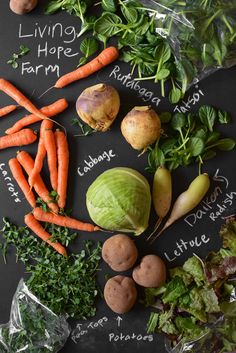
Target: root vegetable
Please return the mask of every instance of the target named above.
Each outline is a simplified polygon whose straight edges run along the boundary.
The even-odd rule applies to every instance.
[[[139,150],[146,150],[148,146],[152,144],[159,138],[161,129],[161,123],[159,118],[157,114],[151,107],[147,106],[142,106],[138,107],[134,107],[126,116],[122,121],[121,126],[121,131],[123,135],[126,140],[134,149]]]
[[[175,202],[170,216],[163,228],[157,235],[154,240],[160,235],[161,235],[163,231],[169,227],[176,221],[185,215],[197,206],[201,201],[206,194],[210,186],[210,180],[208,174],[203,173],[205,174],[201,174],[194,179],[189,186],[189,188],[179,196]]]
[[[120,276],[120,275],[109,279],[106,284],[104,290],[104,298],[107,304],[110,308],[112,310],[116,313],[121,314],[128,312],[132,308],[136,301],[137,297],[137,292],[134,281],[130,278],[125,276]]]
[[[22,15],[27,13],[31,11],[37,6],[38,2],[38,0],[10,0],[10,1],[9,5],[11,10],[15,13],[19,15]]]
[[[102,257],[105,262],[115,271],[125,271],[129,269],[134,265],[136,261],[138,256],[138,252],[136,247],[133,241],[127,236],[123,234],[118,234],[111,237],[104,242],[102,250]]]
[[[133,273],[132,275],[135,282],[141,286],[149,288],[158,287],[164,284],[166,280],[166,268],[165,264],[161,258],[155,255],[147,255],[142,258],[140,265],[134,268]]]
[[[120,105],[120,100],[119,95],[116,89],[111,86],[104,84],[99,84],[90,87],[84,90],[78,98],[76,104],[76,109],[79,116],[82,120],[92,128],[96,130],[104,132],[107,131],[115,119],[119,111]]]

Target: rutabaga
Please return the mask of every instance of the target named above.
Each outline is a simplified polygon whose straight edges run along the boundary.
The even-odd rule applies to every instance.
[[[128,232],[139,235],[145,231],[148,226],[151,204],[151,196],[149,184],[145,177],[135,170],[128,168],[117,167],[108,170],[103,173],[92,183],[87,192],[86,199],[87,208],[90,216],[93,221],[102,228],[115,231]]]

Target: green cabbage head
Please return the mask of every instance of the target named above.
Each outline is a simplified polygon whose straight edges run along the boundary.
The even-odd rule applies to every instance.
[[[145,177],[135,170],[123,167],[116,167],[106,171],[96,178],[87,191],[86,200],[87,207],[90,217],[96,224],[105,229],[109,230],[134,233],[135,235],[139,235],[145,231],[148,226],[151,204],[151,196],[149,184]]]

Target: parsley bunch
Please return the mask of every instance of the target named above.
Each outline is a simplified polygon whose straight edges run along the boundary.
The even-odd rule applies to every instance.
[[[57,253],[45,243],[39,241],[32,235],[26,227],[18,227],[4,218],[4,225],[2,232],[4,240],[0,247],[4,257],[6,260],[7,249],[11,246],[15,246],[17,259],[21,260],[26,266],[26,271],[31,274],[26,284],[34,295],[40,299],[42,303],[52,310],[55,313],[59,315],[64,314],[80,319],[94,316],[96,311],[95,302],[99,292],[96,276],[99,264],[101,247],[99,242],[94,249],[92,241],[87,241],[83,250],[78,254],[72,254],[66,258]],[[63,227],[54,227],[54,235],[63,232],[60,241],[64,238],[66,245],[69,241],[68,235]]]

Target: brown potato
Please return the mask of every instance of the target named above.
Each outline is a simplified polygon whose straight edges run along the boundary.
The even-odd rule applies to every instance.
[[[78,98],[76,104],[76,109],[79,116],[82,120],[92,128],[96,130],[104,132],[108,130],[115,119],[119,111],[120,105],[120,98],[118,93],[116,89],[110,85],[104,84],[98,84],[87,88],[84,90]]]
[[[142,258],[140,265],[134,268],[133,273],[132,275],[135,282],[140,285],[144,287],[152,288],[153,287],[158,287],[164,284],[166,280],[166,268],[165,264],[161,258],[155,255],[147,255]]]
[[[130,278],[125,276],[118,275],[108,280],[104,288],[104,297],[106,302],[110,309],[116,313],[121,314],[128,312],[132,308],[136,301],[137,297],[137,292],[134,281]]]
[[[19,15],[22,15],[27,13],[31,11],[37,6],[38,2],[38,0],[10,0],[10,1],[9,5],[11,10],[15,13]]]
[[[111,237],[104,242],[102,250],[102,257],[105,262],[115,271],[125,271],[129,269],[134,265],[136,261],[138,256],[138,252],[136,247],[133,241],[127,236],[123,234],[118,234]]]

